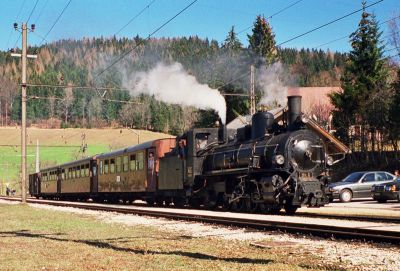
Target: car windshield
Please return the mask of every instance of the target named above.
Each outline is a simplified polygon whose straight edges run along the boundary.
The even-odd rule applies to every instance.
[[[365,173],[360,172],[357,172],[353,173],[347,176],[343,181],[344,182],[349,182],[354,183],[359,181],[360,179],[364,174]]]

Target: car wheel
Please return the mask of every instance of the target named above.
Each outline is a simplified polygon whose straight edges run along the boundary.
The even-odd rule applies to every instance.
[[[385,199],[377,199],[378,203],[385,203],[388,201]]]
[[[341,202],[350,202],[352,199],[352,192],[350,190],[346,189],[340,192],[340,196],[339,197]]]

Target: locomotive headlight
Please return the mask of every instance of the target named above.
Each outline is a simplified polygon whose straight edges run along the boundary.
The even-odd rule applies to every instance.
[[[332,166],[334,161],[332,156],[327,156],[326,161],[326,162],[328,166]]]
[[[285,159],[283,155],[276,155],[274,159],[275,159],[275,163],[279,165],[283,165],[285,161]]]

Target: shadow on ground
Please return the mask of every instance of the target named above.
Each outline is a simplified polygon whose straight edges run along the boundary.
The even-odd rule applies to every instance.
[[[273,260],[263,259],[254,259],[243,257],[236,258],[232,257],[232,258],[219,257],[202,253],[198,253],[185,251],[159,251],[136,249],[121,247],[114,245],[109,242],[106,242],[106,240],[111,241],[116,241],[120,240],[120,238],[112,238],[104,240],[89,240],[65,239],[58,236],[64,236],[66,235],[61,233],[51,234],[37,233],[33,233],[28,230],[20,230],[18,231],[10,231],[0,232],[0,237],[14,237],[37,238],[61,242],[73,242],[81,244],[85,244],[91,246],[102,249],[111,249],[115,251],[122,252],[140,254],[168,255],[172,255],[188,257],[193,259],[208,260],[215,260],[229,262],[248,264],[266,264],[273,263]],[[121,238],[122,241],[128,238]]]

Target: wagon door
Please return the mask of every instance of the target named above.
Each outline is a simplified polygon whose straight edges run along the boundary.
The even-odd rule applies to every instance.
[[[147,150],[147,190],[150,191],[155,191],[157,187],[157,183],[156,178],[157,178],[155,170],[156,154],[156,150],[155,148],[151,148]]]
[[[96,160],[91,160],[90,163],[90,189],[91,193],[97,193],[98,191],[98,169],[97,165]]]
[[[60,194],[61,194],[61,169],[59,168],[54,172],[56,173],[57,189],[57,193]]]

